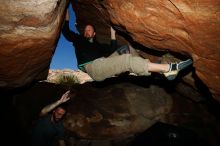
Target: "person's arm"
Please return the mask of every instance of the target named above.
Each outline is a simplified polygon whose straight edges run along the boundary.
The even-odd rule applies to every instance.
[[[61,104],[69,100],[70,98],[70,91],[69,90],[63,94],[60,99],[46,106],[41,110],[40,115],[40,116],[44,116],[45,115],[51,111],[56,107]]]
[[[76,41],[76,38],[80,35],[74,32],[69,29],[69,16],[70,18],[69,13],[67,9],[66,14],[65,20],[62,30],[62,32],[64,36],[67,40],[72,42],[75,41]]]

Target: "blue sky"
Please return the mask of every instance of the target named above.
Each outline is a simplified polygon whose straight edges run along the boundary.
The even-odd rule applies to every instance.
[[[79,68],[77,68],[77,63],[75,53],[75,49],[71,42],[67,41],[63,35],[62,33],[61,33],[56,49],[56,50],[53,57],[50,65],[50,69],[71,69],[75,70]],[[75,26],[75,22],[76,18],[75,19],[75,14],[72,8],[72,5],[69,5],[70,23],[70,29],[73,31],[78,32]]]

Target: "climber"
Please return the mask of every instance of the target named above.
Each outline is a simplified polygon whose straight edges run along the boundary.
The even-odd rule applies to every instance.
[[[71,96],[70,91],[68,91],[64,93],[60,99],[44,107],[41,111],[39,115],[40,115],[40,117],[36,123],[34,124],[32,132],[31,145],[32,146],[50,146],[53,144],[59,143],[57,144],[60,146],[65,146],[64,136],[64,132],[63,119],[66,112],[66,106],[64,103],[69,100]]]
[[[86,25],[83,36],[74,32],[69,29],[69,14],[67,9],[66,17],[62,32],[67,40],[72,42],[75,47],[76,54],[78,63],[78,67],[89,75],[93,80],[98,81],[102,81],[113,76],[118,75],[122,73],[127,72],[133,73],[140,76],[147,76],[151,74],[151,72],[163,73],[168,80],[173,80],[177,76],[178,72],[184,69],[192,64],[192,60],[190,59],[185,60],[178,63],[166,63],[164,64],[154,63],[147,59],[140,57],[133,47],[129,45],[122,46],[121,48],[117,49],[117,43],[115,34],[115,30],[111,27],[110,32],[111,30],[111,45],[103,44],[99,43],[96,39],[96,32],[95,27],[91,24]]]

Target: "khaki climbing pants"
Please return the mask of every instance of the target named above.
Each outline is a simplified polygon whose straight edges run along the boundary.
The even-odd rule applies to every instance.
[[[96,81],[101,81],[106,79],[120,74],[129,71],[127,72],[133,73],[139,76],[147,76],[151,74],[152,73],[148,72],[148,59],[145,59],[139,56],[138,56],[136,52],[134,52],[133,48],[129,48],[132,49],[129,54],[122,54],[120,55],[116,52],[115,52],[111,55],[110,56],[105,58],[106,57],[99,58],[84,66],[85,71],[86,71],[91,78]]]

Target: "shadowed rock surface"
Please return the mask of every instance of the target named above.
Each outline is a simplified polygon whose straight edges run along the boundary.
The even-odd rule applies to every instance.
[[[66,140],[70,143],[73,142],[73,138],[76,137],[82,140],[81,142],[89,140],[96,141],[102,140],[108,143],[108,140],[114,140],[121,139],[121,146],[125,146],[123,139],[139,134],[149,128],[158,121],[186,128],[191,130],[206,140],[213,146],[218,146],[219,142],[218,138],[220,134],[219,116],[214,104],[209,101],[196,102],[192,100],[184,98],[182,95],[175,91],[175,87],[171,86],[167,83],[160,80],[161,82],[144,78],[129,77],[127,78],[113,78],[101,83],[88,83],[79,85],[75,85],[70,89],[75,93],[75,97],[70,100],[68,108],[68,113],[65,122],[65,126],[68,136]],[[30,127],[38,116],[40,109],[44,106],[58,99],[69,87],[42,82],[33,85],[27,89],[14,92],[13,99],[13,108],[8,111],[7,118],[3,118],[3,121],[10,119],[6,124],[10,131],[10,137],[14,136],[19,139],[17,142],[24,140],[28,140]],[[165,90],[160,87],[164,84],[168,85]],[[15,113],[8,112],[14,108],[15,109]],[[88,142],[86,143],[82,146],[89,146]],[[210,111],[212,107],[214,110]]]
[[[85,85],[74,88],[78,91],[72,101],[70,101],[70,107],[68,111],[67,117],[65,121],[65,126],[69,131],[82,138],[93,139],[111,139],[121,137],[128,137],[134,135],[134,133],[141,132],[145,129],[149,128],[153,124],[158,120],[168,113],[172,106],[172,101],[170,96],[161,88],[154,86],[153,85],[147,88],[142,87],[134,84],[126,83],[118,83],[111,85],[96,87],[98,86],[94,83],[95,86],[91,86],[90,84]]]
[[[72,86],[71,90],[74,96],[68,103],[68,112],[65,121],[65,127],[69,134],[80,138],[97,139],[113,139],[119,137],[129,137],[148,128],[157,121],[163,119],[165,114],[168,114],[173,105],[171,97],[167,94],[165,90],[159,87],[153,85],[149,87],[144,87],[115,79],[111,79],[101,84],[97,83],[88,83]],[[41,108],[46,105],[59,98],[66,89],[58,85],[46,83],[40,83],[35,85],[20,95],[15,96],[16,109],[19,114],[20,123],[24,126],[23,129],[27,129],[32,120],[36,118]],[[42,90],[47,92],[42,92]]]

